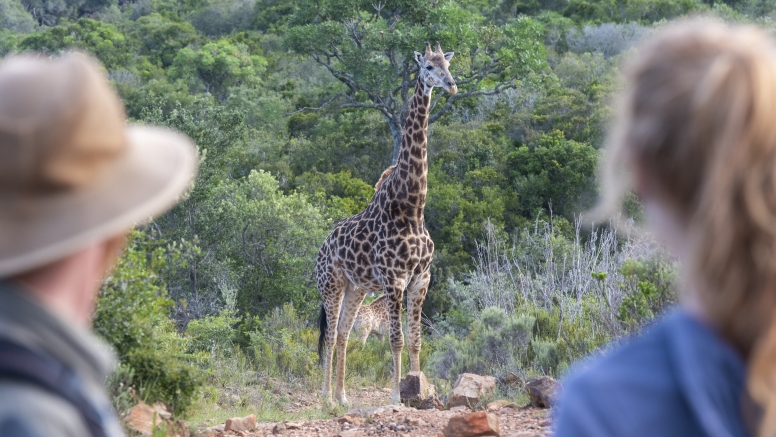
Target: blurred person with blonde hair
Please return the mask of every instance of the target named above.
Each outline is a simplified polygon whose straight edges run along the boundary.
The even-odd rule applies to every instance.
[[[121,253],[127,233],[133,226],[165,211],[189,188],[198,162],[193,144],[183,135],[161,128],[127,125],[123,107],[99,64],[88,55],[70,54],[57,58],[27,56],[11,57],[0,62],[0,437],[51,437],[120,436],[124,434],[103,385],[115,364],[112,351],[89,331],[101,282]]]
[[[729,26],[713,20],[695,19],[671,24],[646,41],[625,69],[626,86],[609,141],[603,175],[603,199],[600,211],[611,213],[619,208],[623,194],[633,187],[643,204],[648,227],[681,262],[683,272],[679,309],[646,328],[644,333],[578,370],[567,379],[556,416],[556,436],[776,436],[776,45],[765,32],[751,26]]]

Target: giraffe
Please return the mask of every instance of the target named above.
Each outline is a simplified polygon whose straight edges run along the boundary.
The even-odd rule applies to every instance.
[[[419,67],[414,94],[411,98],[403,131],[402,145],[394,168],[384,171],[373,198],[363,211],[338,223],[319,250],[316,265],[316,281],[322,300],[318,349],[324,368],[323,401],[332,403],[331,377],[335,344],[337,352],[335,398],[342,405],[348,405],[344,386],[347,341],[357,313],[366,293],[383,291],[389,310],[389,336],[394,364],[392,402],[397,405],[400,400],[401,353],[404,346],[401,318],[403,294],[407,290],[408,345],[411,371],[420,371],[419,358],[421,343],[421,308],[430,282],[430,268],[434,247],[424,223],[428,168],[426,144],[431,95],[434,87],[441,87],[450,94],[457,93],[457,87],[448,69],[454,52],[443,53],[438,42],[435,51],[427,42],[425,54],[415,52],[414,57]]]
[[[382,338],[388,330],[389,322],[389,312],[385,295],[381,295],[368,305],[360,305],[354,325],[354,329],[359,335],[359,339],[365,344],[370,334],[374,332]]]

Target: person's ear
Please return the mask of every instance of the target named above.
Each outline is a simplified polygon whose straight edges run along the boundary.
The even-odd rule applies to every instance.
[[[117,261],[123,254],[129,238],[129,233],[121,233],[103,242],[103,273],[105,277],[109,276],[113,270]]]

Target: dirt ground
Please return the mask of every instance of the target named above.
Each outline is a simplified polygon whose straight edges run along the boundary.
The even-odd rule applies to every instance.
[[[210,434],[220,436],[237,435],[251,437],[281,435],[288,437],[332,436],[349,437],[374,436],[395,436],[399,437],[420,436],[440,437],[450,418],[472,411],[464,407],[458,407],[451,410],[419,410],[402,406],[390,406],[390,389],[363,388],[349,393],[349,400],[354,407],[342,416],[330,419],[306,420],[278,422],[259,422],[254,429],[246,432],[224,433]],[[544,437],[550,435],[549,410],[511,406],[489,411],[498,417],[501,437]],[[300,407],[308,403],[301,402]]]

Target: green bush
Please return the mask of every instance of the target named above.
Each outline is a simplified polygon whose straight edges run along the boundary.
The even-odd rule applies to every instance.
[[[132,376],[123,378],[119,374],[119,383],[131,383],[140,398],[149,402],[161,401],[167,403],[176,415],[183,415],[191,404],[200,383],[200,373],[193,364],[197,357],[186,353],[187,339],[178,335],[167,314],[172,303],[168,298],[165,284],[160,278],[169,263],[179,263],[182,247],[161,246],[142,231],[133,231],[125,253],[101,290],[94,319],[94,331],[114,347],[120,360],[119,373]]]
[[[219,316],[207,316],[201,319],[193,320],[186,326],[186,333],[191,340],[190,346],[192,351],[209,352],[219,349],[222,351],[229,351],[234,345],[236,333],[234,326],[241,320],[228,311],[223,311]]]

